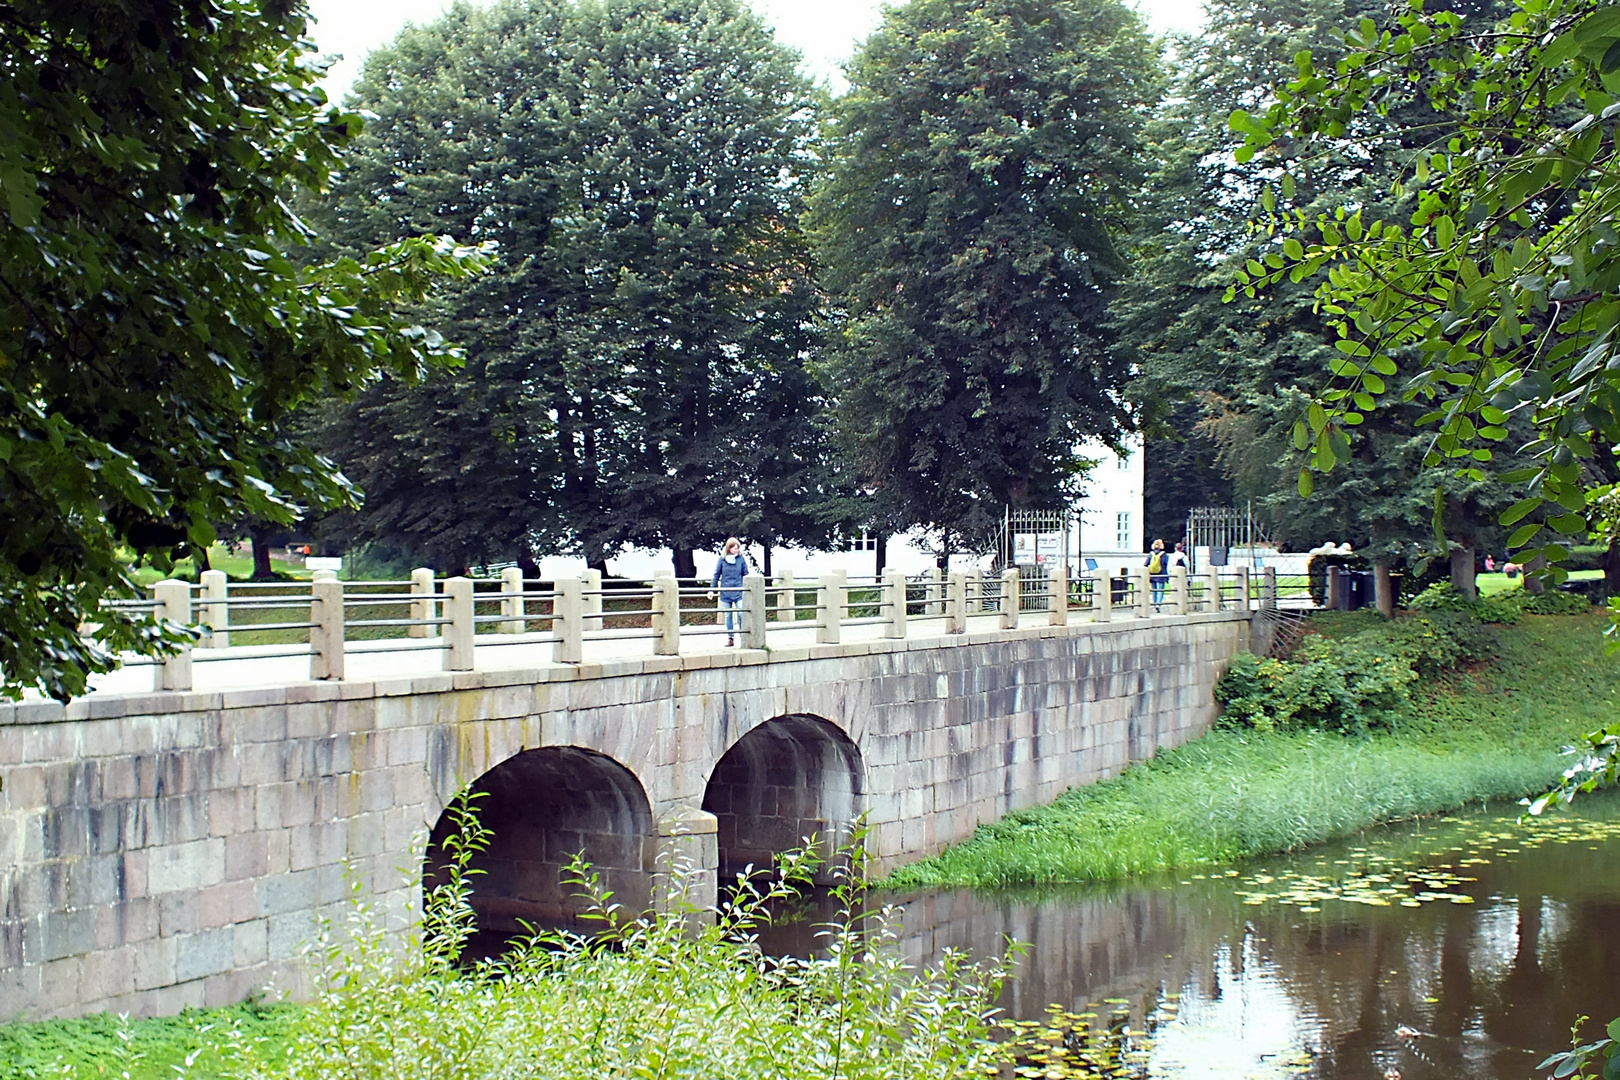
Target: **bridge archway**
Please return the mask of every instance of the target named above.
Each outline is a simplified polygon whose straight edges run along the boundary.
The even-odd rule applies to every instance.
[[[638,778],[620,762],[597,752],[570,745],[525,750],[494,767],[471,785],[480,822],[493,833],[487,848],[472,859],[472,867],[484,872],[471,879],[471,904],[477,916],[478,933],[470,948],[494,953],[511,936],[523,933],[523,923],[539,927],[580,927],[580,914],[587,905],[561,877],[571,857],[582,850],[618,903],[632,911],[643,910],[650,904],[653,820],[648,799]],[[442,880],[443,842],[454,826],[448,812],[442,814],[431,835],[424,866],[424,889],[431,889]]]
[[[811,715],[778,716],[750,730],[719,759],[706,786],[702,809],[717,817],[719,866],[723,881],[750,865],[767,868],[776,854],[801,846],[804,836],[817,835],[823,856],[828,856],[850,839],[853,823],[863,810],[863,770],[859,750],[846,733],[827,720]]]

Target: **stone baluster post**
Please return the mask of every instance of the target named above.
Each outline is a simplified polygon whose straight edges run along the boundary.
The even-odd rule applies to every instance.
[[[886,619],[884,636],[891,639],[904,639],[907,635],[907,582],[905,576],[897,570],[885,570],[882,581],[882,611]]]
[[[447,671],[469,671],[474,669],[474,588],[471,579],[458,576],[447,579],[444,584],[446,618],[443,668]]]
[[[984,594],[984,578],[982,572],[976,567],[965,572],[967,603],[964,609],[964,614],[980,612],[987,609],[987,604]],[[964,631],[967,626],[964,622]]]
[[[506,618],[500,625],[500,632],[512,634],[521,633],[525,630],[525,602],[522,595],[524,582],[521,568],[509,567],[502,570],[502,615]]]
[[[1052,567],[1049,576],[1049,595],[1048,604],[1049,624],[1055,626],[1063,626],[1068,624],[1068,587],[1067,568],[1061,564]]]
[[[1131,576],[1136,599],[1136,617],[1144,619],[1151,618],[1153,608],[1149,574],[1145,566],[1131,568]]]
[[[678,655],[680,651],[680,633],[681,613],[679,581],[670,573],[661,573],[654,581],[655,592],[652,605],[652,624],[655,636],[654,650],[656,655]]]
[[[345,621],[343,585],[332,571],[319,572],[312,584],[311,622],[315,624],[310,631],[311,657],[310,678],[314,680],[327,680],[340,681],[345,677]]]
[[[191,586],[186,581],[170,580],[158,581],[153,587],[153,596],[157,604],[155,614],[164,621],[182,626],[191,625]],[[161,661],[154,669],[154,689],[158,691],[189,691],[192,687],[192,649],[188,643],[173,655]]]
[[[580,664],[583,657],[583,583],[579,578],[557,577],[553,584],[553,661],[559,663]]]
[[[1092,596],[1093,600],[1093,622],[1111,622],[1113,575],[1105,569],[1101,571],[1102,576],[1093,580]]]
[[[762,575],[750,574],[743,579],[743,614],[742,643],[744,648],[767,649],[767,625],[768,609],[766,580]]]
[[[947,634],[958,634],[965,633],[967,628],[968,574],[960,572],[950,574],[946,589],[944,606]]]
[[[1003,570],[1001,577],[1001,593],[1000,626],[1004,629],[1013,629],[1018,627],[1021,604],[1020,581],[1018,568],[1010,567]]]
[[[411,593],[432,597],[435,593],[435,572],[429,568],[417,568],[411,572]],[[412,602],[409,617],[413,619],[431,619],[436,617],[438,610],[438,603],[431,598]],[[408,628],[408,636],[416,638],[430,638],[439,636],[439,627],[432,625],[416,625]]]
[[[798,614],[793,572],[791,568],[784,568],[778,575],[777,611],[776,618],[778,622],[790,624],[797,621]]]
[[[935,609],[933,605],[937,602],[941,612],[943,612],[945,595],[944,574],[938,566],[927,567],[923,574],[923,617],[933,616]]]
[[[1252,581],[1249,567],[1240,565],[1237,569],[1239,584],[1239,595],[1241,599],[1241,604],[1244,611],[1250,611],[1253,599],[1252,592]]]
[[[1218,568],[1211,566],[1206,568],[1207,583],[1206,588],[1208,600],[1206,610],[1212,612],[1218,612],[1222,610],[1224,605]]]
[[[1173,610],[1177,615],[1187,615],[1190,610],[1190,600],[1189,579],[1187,571],[1184,566],[1177,565],[1170,568],[1170,586]]]
[[[228,614],[228,579],[225,572],[211,569],[200,574],[204,602],[201,611],[201,623],[210,629],[203,639],[203,647],[224,648],[229,647]]]
[[[1262,575],[1261,596],[1261,608],[1274,611],[1278,606],[1276,571],[1274,567],[1264,567]]]
[[[584,620],[583,627],[584,631],[598,631],[603,629],[603,610],[602,575],[600,571],[593,568],[587,568],[582,574],[582,612]]]
[[[847,575],[843,570],[821,575],[818,581],[817,622],[817,641],[821,643],[838,643],[841,639],[841,627],[847,606]]]

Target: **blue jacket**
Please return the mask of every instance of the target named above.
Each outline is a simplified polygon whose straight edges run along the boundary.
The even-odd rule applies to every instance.
[[[746,556],[740,553],[730,562],[724,554],[717,563],[712,580],[713,586],[722,588],[722,598],[730,603],[741,600],[741,588],[744,578],[749,572]]]

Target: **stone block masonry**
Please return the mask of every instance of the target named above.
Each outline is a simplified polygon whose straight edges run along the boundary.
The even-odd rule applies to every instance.
[[[1211,689],[1229,657],[1248,643],[1247,611],[989,631],[950,638],[850,642],[419,677],[381,682],[331,682],[222,693],[162,693],[0,706],[0,1019],[31,1019],[112,1010],[148,1015],[233,1003],[268,985],[303,994],[301,953],[322,917],[344,918],[350,881],[394,919],[411,919],[421,908],[421,847],[455,794],[478,781],[507,802],[492,818],[506,824],[490,904],[512,920],[559,908],[554,868],[575,850],[600,850],[611,873],[652,873],[661,853],[687,852],[706,874],[758,859],[816,827],[835,833],[864,811],[879,872],[966,838],[976,826],[1109,775],[1206,730],[1216,714]],[[492,774],[523,755],[525,772]]]

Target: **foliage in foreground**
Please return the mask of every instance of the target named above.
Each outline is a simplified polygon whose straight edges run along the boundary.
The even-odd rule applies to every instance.
[[[310,958],[318,994],[281,1039],[227,1015],[210,1036],[222,1061],[214,1075],[239,1080],[288,1080],[524,1077],[653,1076],[885,1078],[891,1080],[982,1075],[1004,1052],[991,1036],[1003,965],[975,965],[953,952],[919,973],[894,946],[888,911],[859,912],[864,892],[856,875],[846,874],[838,892],[843,908],[822,939],[821,955],[811,959],[766,956],[751,936],[806,874],[806,855],[786,856],[777,876],[740,881],[737,896],[706,926],[688,909],[638,916],[615,904],[588,866],[578,861],[568,870],[568,882],[591,899],[592,937],[565,932],[538,932],[497,959],[464,963],[463,949],[475,928],[468,863],[489,837],[463,806],[458,809],[462,832],[444,847],[452,862],[444,882],[428,894],[423,924],[403,934],[358,899],[345,926],[329,930]],[[100,1075],[70,1067],[51,1076]]]
[[[1499,662],[1482,669],[1413,684],[1410,705],[1393,728],[1356,739],[1319,731],[1215,731],[1194,743],[1133,766],[1115,779],[1071,790],[1049,806],[1023,811],[980,829],[970,842],[896,872],[885,885],[989,885],[1100,880],[1294,850],[1378,824],[1541,791],[1557,780],[1565,762],[1558,751],[1588,726],[1592,713],[1613,708],[1613,662],[1604,656],[1598,613],[1574,618],[1534,618],[1500,630]],[[1352,632],[1378,619],[1346,620]]]
[[[63,699],[83,691],[88,672],[110,669],[117,651],[159,652],[166,635],[148,620],[101,609],[100,600],[134,594],[122,549],[166,563],[178,553],[207,549],[217,524],[250,517],[287,523],[301,508],[351,502],[354,492],[336,468],[289,438],[282,421],[303,399],[349,392],[385,370],[410,379],[450,352],[438,336],[400,316],[395,303],[422,299],[437,277],[465,275],[481,266],[483,256],[445,241],[406,237],[384,249],[337,260],[298,259],[310,231],[288,208],[292,191],[322,189],[361,118],[327,105],[304,33],[307,12],[303,2],[16,0],[0,7],[0,298],[0,556],[0,695],[16,697],[27,686]]]

